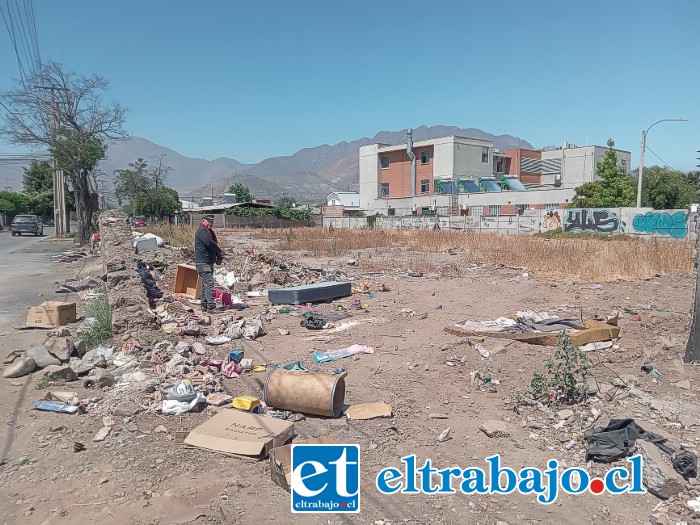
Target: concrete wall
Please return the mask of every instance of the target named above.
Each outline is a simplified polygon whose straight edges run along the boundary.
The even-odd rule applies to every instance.
[[[433,229],[437,223],[440,228],[476,232],[483,232],[520,235],[528,235],[561,229],[570,233],[620,234],[672,240],[693,240],[697,238],[698,228],[698,213],[685,210],[654,210],[647,208],[602,208],[598,209],[563,209],[550,214],[548,210],[541,209],[525,211],[522,215],[474,216],[379,216],[374,227],[386,229]],[[337,218],[323,217],[323,227],[346,228],[366,228],[367,223],[365,218]]]

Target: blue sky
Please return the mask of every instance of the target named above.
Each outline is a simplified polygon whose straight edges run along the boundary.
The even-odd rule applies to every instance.
[[[539,147],[569,143],[604,145],[611,136],[619,149],[632,151],[633,167],[638,164],[642,130],[662,118],[687,117],[690,122],[664,122],[650,130],[645,165],[662,164],[655,154],[673,168],[688,171],[700,163],[700,65],[700,2],[696,0],[567,1],[563,0],[477,2],[473,1],[232,1],[126,0],[103,2],[84,0],[33,0],[41,59],[53,59],[78,74],[99,74],[110,82],[107,96],[130,108],[125,128],[133,135],[143,137],[187,156],[211,159],[226,156],[250,164],[271,156],[290,155],[300,149],[370,136],[380,131],[439,124],[479,128],[490,133],[516,135]],[[0,26],[0,90],[7,90],[20,73],[5,25]],[[18,150],[0,142],[0,152]]]

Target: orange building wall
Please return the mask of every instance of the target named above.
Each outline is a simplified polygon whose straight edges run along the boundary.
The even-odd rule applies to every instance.
[[[389,167],[385,169],[380,169],[380,175],[381,183],[389,183],[389,193],[388,197],[411,197],[411,162],[405,150],[381,153],[380,151],[378,162],[381,162],[381,157],[385,156],[389,156]],[[434,192],[433,171],[433,146],[428,147],[418,147],[413,150],[416,157],[416,195],[421,195],[421,179],[430,179],[430,193]],[[430,151],[430,157],[429,163],[424,166],[421,162],[421,155],[423,151]]]
[[[508,169],[507,173],[510,175],[518,175],[519,179],[525,184],[541,184],[541,174],[528,172],[520,172],[521,158],[541,159],[541,151],[517,148],[515,149],[506,150],[504,153],[511,156],[512,162],[508,165]]]

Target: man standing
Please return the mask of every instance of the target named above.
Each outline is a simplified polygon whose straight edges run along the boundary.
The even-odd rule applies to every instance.
[[[223,256],[223,252],[218,245],[217,237],[213,229],[214,223],[214,215],[205,215],[202,219],[200,225],[195,234],[195,259],[196,269],[202,281],[201,300],[201,304],[202,310],[212,312],[216,310],[216,304],[213,298],[214,281],[213,276],[214,264],[220,264]]]

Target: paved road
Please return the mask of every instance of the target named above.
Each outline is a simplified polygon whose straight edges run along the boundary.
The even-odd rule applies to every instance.
[[[63,267],[60,268],[50,260],[52,255],[71,249],[73,245],[71,239],[56,241],[50,239],[54,229],[46,227],[44,237],[26,236],[13,237],[7,232],[0,233],[0,332],[6,331],[9,327],[24,323],[28,306],[39,304],[44,300],[60,300],[65,297],[53,292],[55,282],[62,279]]]

